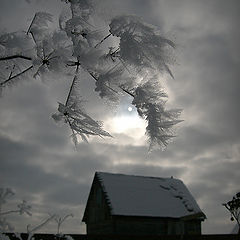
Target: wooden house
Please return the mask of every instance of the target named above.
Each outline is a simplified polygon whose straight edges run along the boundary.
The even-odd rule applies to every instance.
[[[116,174],[96,172],[94,177],[84,214],[82,221],[86,223],[87,230],[87,234],[142,235],[159,235],[182,234],[201,234],[201,222],[206,218],[194,199],[182,181],[174,178],[162,178]]]

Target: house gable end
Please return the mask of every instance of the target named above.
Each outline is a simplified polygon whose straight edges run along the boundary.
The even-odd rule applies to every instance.
[[[97,222],[102,220],[107,219],[110,217],[111,211],[107,198],[102,185],[96,174],[95,174],[90,191],[87,202],[82,221],[86,223],[93,222]]]

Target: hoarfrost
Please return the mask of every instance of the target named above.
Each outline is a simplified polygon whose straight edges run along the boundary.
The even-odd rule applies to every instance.
[[[55,79],[63,74],[73,77],[70,86],[66,103],[59,103],[58,112],[52,115],[53,119],[57,122],[67,123],[71,130],[71,137],[75,145],[78,143],[78,136],[85,142],[90,135],[101,136],[112,136],[102,128],[102,123],[91,118],[84,109],[80,97],[80,91],[76,87],[78,80],[80,69],[88,73],[96,85],[95,90],[103,98],[115,104],[119,104],[119,98],[123,93],[133,97],[132,103],[137,109],[138,114],[147,122],[146,133],[149,139],[149,151],[158,145],[164,149],[175,136],[174,126],[179,123],[180,109],[167,109],[166,104],[168,97],[160,84],[159,73],[166,73],[173,77],[170,65],[174,63],[173,51],[176,45],[170,40],[164,37],[157,27],[146,23],[139,17],[131,15],[118,16],[112,19],[109,25],[109,33],[103,38],[102,29],[95,26],[94,21],[98,20],[97,13],[94,9],[94,3],[90,0],[64,0],[69,6],[69,11],[62,12],[59,18],[59,30],[51,30],[51,23],[53,19],[51,14],[44,12],[36,12],[26,32],[6,33],[0,35],[0,79],[0,91],[7,86],[20,82],[24,79],[29,79],[33,76],[45,81]]]

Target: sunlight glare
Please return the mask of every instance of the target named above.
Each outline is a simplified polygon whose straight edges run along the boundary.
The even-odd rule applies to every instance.
[[[129,133],[127,132],[131,129],[143,129],[145,128],[145,124],[144,120],[140,119],[137,115],[133,116],[118,116],[112,119],[112,130],[117,133]]]

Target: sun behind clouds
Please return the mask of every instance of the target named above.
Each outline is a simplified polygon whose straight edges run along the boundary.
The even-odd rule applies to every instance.
[[[134,138],[138,138],[144,135],[145,134],[145,130],[146,124],[144,120],[139,117],[137,113],[135,108],[131,106],[124,106],[116,115],[108,119],[105,126],[111,134],[123,134],[128,135]]]

